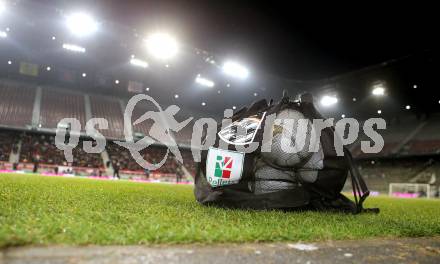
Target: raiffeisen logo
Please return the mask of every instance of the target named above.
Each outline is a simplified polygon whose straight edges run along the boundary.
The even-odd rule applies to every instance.
[[[192,116],[181,122],[177,121],[175,117],[181,109],[176,105],[171,105],[164,110],[151,96],[140,94],[132,97],[129,101],[124,112],[124,141],[115,141],[115,143],[127,149],[138,165],[149,170],[156,170],[165,164],[170,152],[178,162],[183,163],[182,156],[173,134],[182,130],[192,121],[194,121],[191,143],[191,151],[195,162],[201,162],[202,151],[208,151],[208,158],[206,166],[210,166],[208,172],[212,174],[213,185],[220,184],[213,180],[222,181],[221,186],[233,183],[236,179],[234,175],[242,173],[236,168],[241,168],[244,155],[252,153],[258,150],[262,153],[271,153],[274,149],[289,154],[295,154],[301,157],[307,153],[318,153],[320,149],[321,131],[329,128],[334,130],[333,146],[337,156],[344,156],[344,147],[353,143],[357,140],[361,129],[370,140],[360,142],[361,152],[371,154],[380,152],[384,145],[384,138],[376,131],[386,129],[386,121],[381,118],[371,118],[363,121],[362,126],[355,118],[344,118],[336,121],[332,118],[324,119],[320,118],[316,119],[306,118],[300,111],[288,108],[278,112],[263,110],[241,118],[233,117],[233,110],[226,108],[219,132],[217,122],[212,118],[202,118],[195,120]],[[82,129],[80,121],[74,118],[64,118],[58,124],[55,141],[57,147],[64,152],[65,157],[68,162],[73,162],[72,149],[78,146],[80,134]],[[99,132],[108,128],[108,121],[103,118],[91,118],[85,126],[86,135],[94,140],[84,141],[83,148],[86,153],[101,153],[105,150],[107,139]],[[153,144],[160,144],[167,148],[166,154],[161,161],[153,164],[144,159],[142,152]],[[133,126],[152,119],[153,123],[148,134],[140,140],[135,141]],[[140,101],[146,101],[155,106],[156,111],[148,111],[133,122],[132,117],[134,108]],[[237,151],[227,151],[232,144]],[[286,162],[295,162],[295,155],[290,155],[294,157]],[[213,148],[217,140],[220,148]],[[222,158],[221,163],[217,162],[218,157]],[[296,104],[290,101],[286,104]]]

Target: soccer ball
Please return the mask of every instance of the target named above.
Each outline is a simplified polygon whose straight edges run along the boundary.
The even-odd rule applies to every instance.
[[[285,109],[277,114],[277,119],[272,128],[273,137],[271,151],[269,152],[262,152],[262,158],[271,163],[283,167],[295,167],[296,165],[303,164],[314,154],[308,150],[311,144],[316,144],[317,140],[315,136],[315,132],[312,128],[312,122],[305,123],[297,122],[300,120],[306,120],[305,116],[300,112],[293,109]],[[284,126],[289,123],[285,120],[293,120],[293,127],[288,128],[293,131],[290,135],[284,130]],[[286,152],[285,150],[288,150],[289,144],[293,151]],[[302,145],[295,142],[305,142],[304,146],[299,146]],[[306,124],[306,127],[299,127],[299,124]]]
[[[293,189],[298,186],[298,184],[293,171],[284,171],[278,170],[269,166],[264,166],[260,168],[255,172],[254,194],[261,194],[275,192],[283,190]]]

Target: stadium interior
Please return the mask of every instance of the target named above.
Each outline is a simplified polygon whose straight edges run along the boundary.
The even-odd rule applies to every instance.
[[[153,263],[157,264],[214,263],[242,264],[293,263],[440,263],[440,91],[437,87],[439,63],[438,26],[438,4],[434,2],[388,2],[197,0],[0,0],[0,264],[39,263]]]
[[[319,80],[297,80],[281,77],[259,70],[236,65],[238,76],[230,76],[225,68],[224,58],[201,49],[181,44],[177,60],[156,60],[145,52],[143,35],[138,30],[108,21],[100,21],[100,29],[93,38],[100,41],[73,37],[58,23],[52,22],[67,15],[65,11],[30,1],[16,6],[14,15],[8,14],[14,26],[3,25],[0,32],[0,171],[37,171],[44,174],[63,174],[94,177],[112,177],[115,165],[121,168],[121,178],[150,181],[191,183],[198,167],[191,154],[192,123],[182,130],[173,134],[180,147],[184,161],[181,165],[173,156],[169,156],[164,166],[150,175],[136,163],[127,150],[113,142],[124,139],[124,109],[132,95],[143,93],[152,96],[163,107],[175,104],[181,108],[177,118],[182,121],[188,117],[212,117],[221,120],[224,109],[238,110],[260,99],[279,100],[284,90],[293,95],[308,91],[314,95],[316,105],[324,116],[337,119],[351,117],[361,120],[372,117],[383,117],[387,122],[387,128],[381,132],[385,143],[383,150],[377,154],[365,154],[360,151],[361,136],[350,148],[372,191],[387,194],[391,183],[410,183],[427,184],[438,190],[440,185],[440,90],[433,89],[438,61],[437,54],[429,50],[393,59],[359,70]],[[62,151],[55,146],[55,132],[62,118],[77,118],[83,128],[80,142],[73,152],[74,162],[67,162]],[[86,154],[82,147],[82,141],[89,140],[84,131],[86,121],[95,117],[108,119],[109,128],[101,131],[109,142],[102,154]],[[165,155],[166,147],[158,143],[142,151],[142,155],[150,162],[156,162]],[[133,127],[134,137],[141,138],[149,133],[152,123],[147,121]],[[134,111],[133,121],[153,107],[146,104],[137,106]],[[27,21],[13,20],[13,16],[27,17]],[[438,196],[438,191],[434,191],[431,196]],[[41,13],[52,14],[42,18]],[[425,91],[430,88],[429,96]]]

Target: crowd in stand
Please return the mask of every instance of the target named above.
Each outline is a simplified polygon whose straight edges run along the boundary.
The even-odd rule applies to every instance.
[[[12,132],[6,131],[1,133],[0,134],[0,161],[9,161],[9,159],[11,152],[15,152],[15,154],[18,150],[17,148],[18,138],[16,132]]]
[[[73,149],[73,161],[71,164],[65,160],[64,152],[56,147],[55,142],[55,136],[46,134],[29,134],[23,133],[21,136],[21,143],[20,162],[27,163],[35,163],[35,162],[52,165],[59,165],[79,167],[98,168],[104,167],[100,154],[87,154],[80,146]],[[81,140],[79,146],[83,145]]]
[[[100,154],[90,153],[86,153],[83,148],[83,140],[80,140],[80,141],[77,147],[72,150],[73,156],[73,162],[72,166],[79,167],[99,168],[103,168],[104,166],[102,158]]]
[[[103,159],[100,154],[94,154],[86,153],[83,148],[83,141],[86,139],[80,139],[78,146],[72,149],[73,159],[73,163],[67,162],[63,151],[57,148],[55,142],[55,135],[29,132],[4,131],[0,131],[0,161],[8,162],[11,151],[17,151],[18,143],[21,142],[21,148],[19,158],[19,163],[35,163],[51,165],[67,166],[89,168],[94,168],[102,170],[111,166],[116,167],[121,171],[135,171],[140,173],[144,173],[144,169],[134,160],[128,150],[111,141],[107,142],[106,149],[110,160],[107,165],[103,163]],[[145,160],[153,164],[159,163],[165,156],[167,148],[158,146],[150,146],[142,151],[141,153]],[[169,152],[165,164],[157,171],[166,174],[174,174],[178,171],[181,171],[180,165],[171,152]],[[192,159],[191,152],[186,150],[182,150],[182,154],[184,161],[184,165],[190,173],[194,175],[196,166]]]
[[[63,151],[59,150],[55,145],[54,136],[47,135],[41,134],[42,135],[34,134],[21,134],[21,144],[20,162],[27,163],[32,163],[37,162],[52,165],[58,164],[59,165],[67,165],[64,159]]]
[[[80,139],[78,146],[73,149],[73,163],[68,163],[65,159],[64,153],[55,146],[55,135],[30,132],[22,132],[7,130],[2,130],[0,133],[0,162],[8,162],[10,159],[10,155],[15,153],[18,155],[20,163],[37,163],[41,164],[87,168],[94,168],[100,175],[106,168],[111,166],[122,172],[126,171],[135,172],[139,174],[148,174],[132,157],[128,150],[111,141],[107,142],[106,149],[110,160],[104,165],[102,154],[94,154],[86,153],[83,149],[83,141],[86,139]],[[359,162],[359,168],[361,172],[368,181],[372,190],[386,191],[388,184],[392,182],[407,182],[422,172],[430,177],[425,177],[430,181],[432,175],[440,175],[440,161],[437,157],[429,159],[422,157],[411,157],[403,159],[392,159],[388,160],[368,159]],[[182,167],[170,151],[165,163],[157,172],[164,174],[176,174],[177,180],[184,174]],[[163,159],[167,152],[167,148],[159,146],[151,146],[141,151],[143,158],[147,161],[153,164],[159,163]],[[196,174],[197,168],[192,156],[191,150],[187,149],[180,149],[183,160],[184,168],[193,176]]]
[[[112,162],[114,163],[118,162],[121,170],[140,171],[144,170],[132,157],[129,151],[112,142],[108,142],[106,149]],[[156,164],[160,162],[166,154],[167,148],[156,146],[151,146],[140,152],[145,160],[152,164]],[[170,152],[164,164],[159,170],[159,172],[164,173],[175,173],[179,165],[172,153]]]

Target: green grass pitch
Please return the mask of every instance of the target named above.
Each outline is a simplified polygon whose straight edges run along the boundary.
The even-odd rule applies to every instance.
[[[421,199],[410,200],[381,197],[368,199],[367,206],[381,208],[381,213],[377,215],[370,214],[354,215],[335,213],[309,212],[254,211],[232,210],[201,206],[194,199],[191,186],[137,183],[124,181],[104,181],[74,178],[67,178],[0,174],[0,246],[65,244],[76,245],[97,244],[101,245],[116,244],[121,245],[132,244],[245,242],[282,241],[312,241],[332,239],[361,239],[371,237],[400,237],[433,236],[440,234],[440,201]]]

